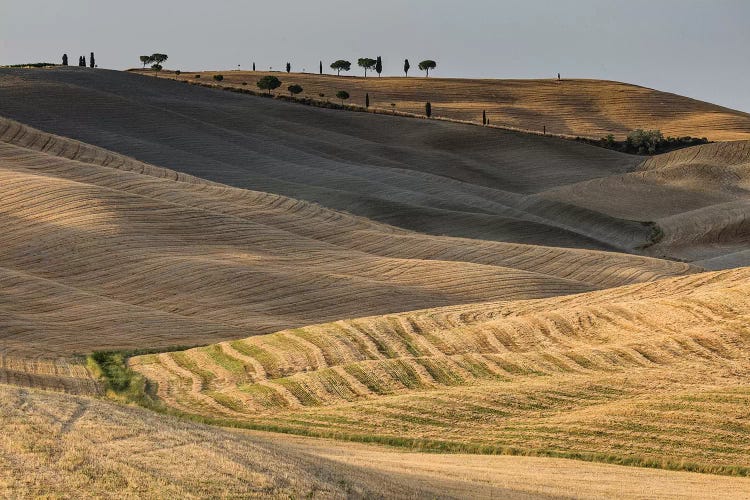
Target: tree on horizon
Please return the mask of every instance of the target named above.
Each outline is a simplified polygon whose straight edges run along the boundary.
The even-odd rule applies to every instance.
[[[63,54],[62,59],[62,65],[64,66],[68,66],[68,58],[67,54]]]
[[[290,62],[287,62],[286,65],[286,72],[289,73],[291,72],[291,66]]]
[[[375,69],[375,70],[378,74],[379,78],[380,77],[383,69],[382,65],[382,61],[381,56],[378,56],[376,60]]]
[[[143,65],[143,69],[145,69],[145,65],[148,64],[152,63],[151,56],[147,55],[141,55],[139,58]]]
[[[90,55],[89,63],[91,68],[95,68],[96,66],[95,61],[94,52],[91,52]]]
[[[405,59],[404,62],[404,66],[403,68],[405,73],[405,77],[408,77],[408,73],[410,68],[410,64],[408,59]]]
[[[436,62],[432,60],[424,60],[419,63],[419,69],[423,71],[426,71],[426,77],[429,77],[429,73],[430,69],[435,69],[436,67]]]
[[[350,96],[348,92],[343,90],[341,90],[336,93],[336,97],[340,99],[342,103],[342,107],[344,105],[344,101],[348,99],[349,99]]]
[[[157,64],[158,65],[162,65],[168,58],[169,57],[165,54],[159,53],[155,53],[150,56],[151,58],[151,62],[153,62]]]
[[[376,64],[376,60],[375,60],[371,58],[359,58],[358,61],[358,66],[362,67],[364,70],[364,77],[366,78],[368,69],[372,69],[374,68]]]
[[[319,66],[319,74],[322,75],[323,73],[323,68],[322,61],[320,61]]]
[[[351,63],[349,61],[343,60],[338,60],[336,61],[330,65],[331,68],[337,71],[337,76],[340,76],[340,70],[349,71],[351,67]]]
[[[271,94],[271,90],[273,90],[281,86],[281,81],[275,76],[267,75],[258,80],[256,84],[261,90],[267,90],[269,95]]]

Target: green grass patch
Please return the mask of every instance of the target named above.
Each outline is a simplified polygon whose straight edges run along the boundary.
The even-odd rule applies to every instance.
[[[107,397],[125,403],[133,403],[152,408],[158,406],[154,395],[155,387],[144,377],[127,366],[127,356],[123,352],[113,351],[97,351],[86,357],[86,366],[95,377],[103,382]]]
[[[247,367],[239,360],[226,354],[219,345],[212,345],[201,350],[211,359],[220,366],[232,373],[242,377],[247,376]]]
[[[204,386],[208,386],[216,377],[213,373],[207,370],[200,368],[194,360],[190,358],[186,352],[181,351],[169,353],[170,355],[177,365],[197,375],[203,382]]]
[[[282,375],[277,358],[267,351],[255,345],[240,340],[229,343],[237,351],[247,356],[255,358],[262,366],[270,378]]]
[[[465,382],[459,375],[451,370],[449,364],[443,361],[433,358],[415,358],[415,362],[423,366],[433,379],[440,384],[450,386],[455,386],[464,384]]]
[[[373,363],[367,363],[364,367],[359,363],[352,363],[343,366],[343,369],[364,385],[371,391],[376,394],[381,395],[391,394],[393,391],[383,384],[376,375],[373,374],[372,370],[365,370]]]
[[[300,401],[303,406],[320,406],[322,403],[317,397],[302,384],[298,381],[290,378],[281,378],[274,380],[274,382],[285,388]]]

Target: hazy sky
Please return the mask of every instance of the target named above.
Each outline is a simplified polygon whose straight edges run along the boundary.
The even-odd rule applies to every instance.
[[[490,0],[306,0],[265,1],[241,0],[0,0],[0,64],[44,61],[57,62],[65,51],[74,64],[79,56],[94,51],[100,67],[120,69],[139,65],[138,55],[161,52],[169,54],[168,68],[187,70],[248,68],[254,60],[260,68],[281,69],[288,59],[296,70],[316,71],[320,58],[327,67],[334,59],[383,56],[385,74],[400,74],[404,58],[410,58],[415,75],[417,61],[428,58],[438,61],[434,76],[459,77],[534,78],[555,76],[613,79],[678,93],[750,112],[750,0],[524,0],[512,1]]]

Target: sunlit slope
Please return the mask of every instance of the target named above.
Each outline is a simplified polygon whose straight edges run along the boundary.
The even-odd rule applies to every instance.
[[[11,498],[85,496],[89,497],[192,498],[211,496],[237,497],[390,498],[503,498],[516,499],[573,497],[578,498],[643,498],[646,491],[652,496],[705,499],[709,496],[734,497],[750,495],[750,479],[648,469],[638,469],[549,458],[406,453],[386,448],[261,433],[232,431],[183,421],[97,399],[0,386],[0,496]]]
[[[217,83],[212,80],[213,74],[222,74],[225,78],[219,85],[243,87],[241,82],[247,82],[246,88],[257,90],[255,84],[262,75],[273,74],[284,83],[277,92],[286,94],[289,84],[298,83],[305,89],[301,95],[319,99],[322,92],[331,102],[338,102],[335,95],[338,90],[345,90],[351,94],[350,103],[364,106],[365,94],[369,94],[372,107],[390,110],[394,102],[398,111],[423,114],[426,101],[431,101],[434,116],[481,123],[482,112],[486,111],[491,124],[541,132],[545,126],[548,133],[600,138],[612,133],[620,139],[636,128],[660,129],[665,135],[703,137],[716,141],[750,139],[750,114],[674,94],[620,82],[580,79],[503,80],[483,79],[408,78],[346,77],[294,73],[290,74],[240,71],[200,72],[202,83]],[[184,71],[179,77],[170,72],[162,74],[182,80],[195,81],[195,73]]]
[[[157,383],[161,399],[182,411],[302,433],[457,451],[533,453],[729,473],[750,472],[750,420],[748,416],[750,361],[750,267],[737,270],[693,275],[577,295],[539,300],[468,305],[344,321],[301,328],[184,351],[133,358],[133,367]]]
[[[313,202],[419,232],[511,242],[594,249],[630,251],[648,242],[651,230],[642,224],[589,212],[565,202],[537,199],[527,195],[561,186],[632,170],[643,159],[560,139],[451,123],[321,109],[183,84],[178,82],[116,71],[63,68],[51,70],[0,70],[0,98],[5,116],[52,133],[83,141],[160,166],[237,187],[278,194]]]
[[[0,223],[4,229],[0,260],[0,316],[2,335],[0,342],[4,355],[45,357],[87,353],[94,349],[160,347],[202,344],[329,320],[482,300],[548,297],[696,271],[688,265],[622,254],[424,236],[281,196],[232,188],[148,165],[112,153],[5,120],[0,121]]]
[[[724,268],[750,265],[750,141],[737,141],[697,146],[654,157],[645,161],[632,173],[611,176],[575,184],[548,191],[537,196],[545,199],[564,200],[582,207],[617,218],[654,221],[659,229],[653,242],[645,250],[647,254],[693,261],[712,268]]]

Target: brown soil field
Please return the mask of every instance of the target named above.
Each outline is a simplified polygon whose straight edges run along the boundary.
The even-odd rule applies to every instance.
[[[736,270],[699,274],[557,298],[457,306],[323,324],[189,350],[132,358],[132,366],[158,384],[158,396],[176,409],[238,425],[443,451],[533,454],[744,475],[750,473],[750,417],[747,412],[750,394],[747,378],[750,373],[750,267]]]
[[[0,385],[0,496],[11,498],[68,498],[74,495],[103,498],[189,498],[224,497],[301,498],[483,498],[534,499],[561,498],[740,498],[750,496],[750,479],[589,463],[561,459],[499,456],[409,453],[395,449],[246,431],[234,431],[192,423],[137,408],[120,406],[101,400]]]
[[[282,87],[274,92],[288,95],[286,88],[292,84],[299,84],[305,90],[299,95],[317,99],[322,92],[330,102],[340,102],[335,97],[336,91],[345,90],[351,95],[350,103],[364,106],[366,92],[370,97],[371,107],[386,110],[395,109],[399,111],[423,115],[425,103],[430,100],[434,116],[479,123],[485,110],[491,124],[540,133],[546,126],[547,133],[600,139],[610,133],[621,139],[634,129],[660,129],[665,136],[682,136],[705,137],[713,141],[750,140],[750,114],[682,96],[652,89],[613,81],[580,79],[507,80],[409,77],[368,77],[324,75],[301,73],[230,71],[180,72],[162,71],[159,76],[195,82],[195,74],[201,74],[201,83],[243,87],[258,91],[256,83],[263,75],[275,75],[282,81]],[[216,83],[212,77],[220,73],[225,79]],[[131,70],[139,73],[152,75],[153,71]]]

